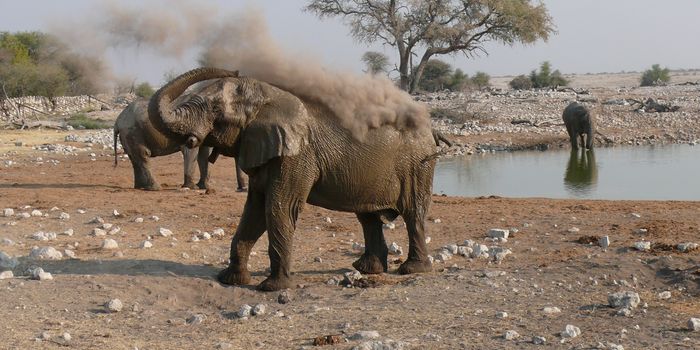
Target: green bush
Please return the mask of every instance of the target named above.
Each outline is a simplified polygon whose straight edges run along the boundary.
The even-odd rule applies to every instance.
[[[662,85],[670,81],[670,70],[667,68],[661,68],[659,64],[654,64],[651,69],[647,70],[642,74],[641,81],[641,86],[651,86]]]
[[[99,119],[91,119],[82,113],[72,115],[67,121],[67,124],[77,129],[105,129],[110,128],[114,125],[106,121]]]
[[[155,92],[154,90],[148,82],[143,82],[136,87],[134,92],[136,96],[140,97],[145,98],[151,97]]]
[[[480,89],[484,87],[489,86],[490,76],[486,73],[478,71],[471,79],[471,83],[476,86]]]
[[[539,71],[535,70],[531,71],[530,75],[530,79],[534,88],[542,88],[560,86],[566,86],[569,82],[564,78],[558,70],[551,72],[551,65],[547,60],[541,64]]]
[[[527,90],[532,88],[533,86],[532,80],[528,77],[524,75],[521,75],[516,77],[509,82],[509,84],[512,89],[519,90]]]

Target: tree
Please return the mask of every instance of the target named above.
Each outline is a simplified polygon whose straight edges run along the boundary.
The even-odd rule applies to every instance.
[[[469,84],[469,79],[468,75],[464,73],[461,69],[457,68],[454,72],[451,78],[451,81],[448,88],[453,91],[460,91],[464,88]]]
[[[547,60],[541,64],[539,71],[535,70],[531,71],[530,75],[530,79],[532,83],[532,87],[537,88],[543,88],[555,86],[565,86],[569,83],[562,75],[559,70],[551,71],[551,65]]]
[[[533,84],[531,78],[527,76],[523,75],[519,75],[510,81],[509,84],[512,89],[519,90],[527,90],[532,88]]]
[[[433,92],[449,88],[452,78],[452,69],[451,65],[443,61],[435,59],[431,59],[426,65],[424,72],[424,76],[418,87],[420,90]]]
[[[374,75],[381,73],[388,73],[389,59],[385,54],[379,52],[371,51],[363,53],[362,60],[365,64],[366,68],[365,72]]]
[[[641,78],[641,86],[650,86],[661,85],[670,81],[670,70],[667,68],[661,68],[659,64],[655,64],[649,69],[644,72]]]
[[[540,39],[547,40],[554,31],[554,25],[543,3],[533,4],[531,0],[483,0],[479,1],[457,0],[311,0],[305,9],[322,17],[344,17],[350,27],[352,35],[359,41],[370,43],[379,41],[396,48],[399,56],[399,84],[402,89],[413,92],[418,86],[429,60],[438,55],[462,53],[471,58],[480,53],[487,53],[485,46],[487,42],[497,42],[510,45],[517,43],[530,44]],[[415,54],[419,59],[418,65],[413,67],[412,60]],[[418,54],[418,50],[422,50],[422,54]]]
[[[487,73],[478,71],[473,77],[472,76],[471,83],[476,86],[480,89],[489,85],[490,77]]]

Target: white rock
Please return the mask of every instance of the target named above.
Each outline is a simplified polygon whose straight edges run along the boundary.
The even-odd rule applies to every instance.
[[[348,337],[349,340],[367,340],[376,339],[380,338],[380,334],[376,331],[360,331],[356,333],[355,333]]]
[[[62,337],[64,341],[68,342],[72,340],[72,336],[68,332],[64,332],[61,337]]]
[[[64,255],[72,259],[77,259],[77,255],[76,254],[73,250],[67,249],[64,250]]]
[[[140,248],[145,249],[152,248],[153,244],[149,241],[148,240],[144,240],[140,245]]]
[[[253,308],[251,312],[254,316],[264,315],[266,312],[266,305],[264,304],[256,304]]]
[[[496,318],[503,319],[508,318],[508,313],[506,312],[499,312],[497,313],[496,314]]]
[[[163,227],[159,227],[158,232],[159,235],[163,237],[168,237],[173,235],[173,233],[172,231],[168,229]]]
[[[85,214],[86,212],[86,210],[82,209],[77,209],[77,212],[80,214]]]
[[[438,224],[442,222],[440,218],[437,218],[432,221],[437,224]]]
[[[387,229],[391,229],[391,230],[395,229],[396,226],[395,223],[391,222],[389,223],[387,223],[383,224],[383,228]]]
[[[428,244],[431,242],[431,237],[429,236],[428,235],[425,239],[425,243]]]
[[[664,292],[660,292],[657,296],[658,298],[663,300],[670,299],[672,295],[670,291],[662,291]]]
[[[253,308],[249,305],[247,304],[243,304],[236,315],[240,318],[249,317],[251,314]]]
[[[492,260],[499,263],[503,261],[508,254],[509,256],[512,252],[511,250],[506,248],[500,247],[490,247],[489,250],[489,255],[491,256]]]
[[[473,253],[473,249],[467,246],[459,246],[458,249],[458,254],[464,257],[468,257]]]
[[[48,247],[33,247],[29,255],[29,259],[42,260],[59,260],[63,258],[63,254],[54,248],[50,246]]]
[[[570,338],[574,338],[580,335],[581,334],[581,330],[577,327],[569,324],[570,325],[566,325],[565,330],[560,333],[561,337],[565,339]]]
[[[325,217],[324,221],[327,223],[330,223],[328,224],[332,223],[332,219],[329,217]]]
[[[561,313],[561,310],[557,307],[544,307],[543,310],[546,314],[552,314]]]
[[[576,227],[573,227],[567,230],[570,233],[575,233],[580,232],[580,229]]]
[[[161,219],[157,216],[155,215],[151,215],[153,216],[149,217],[150,220],[155,221],[156,221],[156,222],[160,220]]]
[[[452,254],[447,250],[445,249],[443,249],[435,255],[434,259],[440,262],[445,262],[451,259],[452,258]]]
[[[112,215],[115,217],[119,217],[122,215],[115,209],[114,208]]]
[[[632,213],[629,215],[635,218],[641,218],[641,215],[637,213]]]
[[[105,239],[102,243],[101,248],[107,250],[119,249],[118,248],[118,244],[115,240],[111,239]]]
[[[473,247],[473,251],[471,255],[472,258],[488,258],[489,256],[489,249],[487,246],[480,244],[475,244]]]
[[[63,212],[59,215],[59,219],[62,220],[68,220],[70,219],[70,215],[67,213]]]
[[[32,210],[30,215],[33,217],[39,217],[43,216],[43,213],[39,210],[35,210],[37,209],[33,210]]]
[[[108,312],[110,312],[114,313],[122,311],[123,307],[123,302],[119,299],[112,299],[110,300],[104,304],[105,308]]]
[[[645,241],[639,241],[634,243],[634,247],[636,250],[643,251],[647,251],[651,249],[651,242]]]
[[[106,221],[99,216],[95,216],[97,217],[93,217],[89,222],[88,220],[88,224],[102,224]]]
[[[17,215],[20,217],[23,218],[30,218],[32,214],[24,212]]]
[[[510,230],[493,228],[494,229],[490,229],[487,233],[487,236],[491,238],[500,238],[507,239],[509,236],[509,231]]]
[[[138,217],[134,219],[134,222],[137,223],[141,223],[145,220],[142,217]]]
[[[626,291],[622,292],[612,293],[608,295],[608,302],[611,307],[617,307],[628,308],[632,309],[637,307],[641,301],[638,293],[630,291]]]
[[[546,344],[546,338],[541,336],[534,336],[532,339],[532,343],[535,345],[542,345]]]
[[[10,208],[7,208],[3,209],[3,216],[6,217],[10,217],[14,215],[14,209]]]
[[[35,240],[42,241],[55,240],[56,238],[56,233],[52,232],[48,232],[38,231],[31,236],[31,238]]]
[[[110,230],[113,226],[113,224],[109,223],[104,223],[99,227],[102,228],[104,230]]]
[[[388,247],[389,253],[389,254],[396,255],[403,255],[403,251],[401,247],[396,242],[392,242],[390,246]]]
[[[504,339],[507,340],[514,340],[518,338],[520,336],[518,332],[514,330],[508,330],[504,335]]]
[[[114,235],[120,232],[121,230],[122,229],[118,226],[114,226],[106,233],[109,235]]]
[[[10,270],[6,270],[8,271],[4,271],[0,272],[0,280],[7,279],[15,278],[14,277],[14,275],[12,271]]]
[[[212,235],[213,237],[222,238],[225,236],[225,230],[221,228],[217,228],[212,231]]]
[[[201,236],[202,239],[205,240],[209,240],[211,239],[211,235],[207,232],[203,232]]]
[[[648,233],[648,229],[644,228],[638,228],[640,229],[636,229],[634,232],[638,234],[644,234]]]
[[[463,242],[463,245],[468,247],[473,248],[476,243],[472,240],[468,239]]]
[[[688,322],[688,329],[695,332],[700,332],[700,318],[690,318]]]
[[[446,250],[452,255],[454,255],[458,254],[459,248],[457,244],[450,244],[445,246],[442,248]]]
[[[610,244],[610,240],[609,236],[604,236],[599,238],[598,243],[603,249],[607,249],[608,248]]]
[[[44,271],[41,267],[38,267],[31,270],[30,271],[30,277],[31,279],[43,281],[44,280],[53,280],[53,278],[52,274]]]
[[[98,237],[99,236],[106,236],[107,234],[107,232],[103,229],[99,228],[95,227],[97,228],[93,228],[90,235]]]
[[[206,319],[206,315],[202,314],[195,314],[186,319],[186,323],[190,325],[197,325],[203,323]]]
[[[685,253],[688,252],[698,249],[699,245],[696,243],[691,242],[687,242],[685,243],[681,243],[677,245],[677,249],[681,252]]]

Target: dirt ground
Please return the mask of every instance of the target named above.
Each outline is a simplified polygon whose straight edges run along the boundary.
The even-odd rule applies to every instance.
[[[214,275],[226,265],[230,241],[247,195],[235,192],[232,159],[221,159],[213,168],[214,194],[178,189],[182,180],[181,159],[178,155],[154,159],[154,171],[165,190],[153,193],[132,189],[132,170],[125,158],[113,169],[111,151],[85,151],[69,156],[31,150],[31,143],[60,141],[66,132],[32,132],[21,134],[24,146],[16,147],[12,132],[1,133],[0,208],[14,208],[14,217],[0,217],[0,250],[20,260],[14,270],[15,278],[0,280],[0,347],[10,349],[46,348],[159,349],[187,348],[258,349],[313,348],[314,337],[339,334],[340,343],[325,348],[349,349],[373,341],[387,349],[410,348],[421,349],[612,348],[616,344],[628,349],[700,348],[700,333],[686,330],[689,317],[700,317],[700,251],[681,253],[673,248],[679,243],[700,241],[700,202],[611,201],[434,197],[427,226],[431,253],[436,255],[441,247],[469,239],[488,246],[500,246],[513,251],[501,263],[456,255],[443,263],[435,261],[433,273],[405,276],[394,273],[402,256],[390,256],[390,273],[371,277],[353,289],[326,283],[352,270],[351,264],[358,256],[351,243],[362,240],[360,227],[353,214],[335,212],[307,205],[300,218],[295,235],[293,265],[297,287],[288,291],[290,302],[278,304],[279,293],[262,293],[250,286],[230,287],[215,282]],[[628,316],[617,315],[618,310],[608,306],[608,294],[620,291],[635,291],[642,301]],[[269,264],[264,235],[250,260],[255,285],[263,279]],[[76,258],[34,260],[27,258],[33,246],[74,250]],[[97,215],[122,230],[102,238],[89,235],[98,224],[89,222]],[[395,229],[385,229],[387,240],[407,249],[407,235],[399,218]],[[488,241],[486,233],[491,228],[517,229],[505,243]],[[236,317],[242,305],[266,304],[266,313],[243,319]],[[31,280],[24,271],[36,265],[53,274],[53,280]],[[192,242],[196,230],[210,232],[223,227],[226,236]],[[116,297],[124,303],[122,312],[108,313],[102,304]],[[580,336],[565,340],[559,335],[569,324],[581,328]],[[379,339],[344,340],[361,331],[378,331]],[[31,236],[38,231],[59,233],[53,241],[37,241]],[[643,252],[629,248],[642,239],[653,243],[651,251]],[[608,249],[587,242],[606,235],[612,240]],[[100,247],[105,237],[118,241],[119,249],[105,250]],[[22,218],[16,215],[37,209],[45,216]],[[175,232],[170,238],[157,235],[159,226]],[[546,338],[545,346],[532,344],[534,335]],[[511,329],[520,335],[511,341],[503,337]],[[153,247],[146,250],[139,245],[150,237]],[[557,307],[562,312],[546,313],[544,307]],[[671,293],[669,300],[658,297],[664,290]],[[1,164],[9,158],[17,162],[9,167]],[[73,236],[60,234],[73,228]],[[58,219],[64,211],[70,219]]]

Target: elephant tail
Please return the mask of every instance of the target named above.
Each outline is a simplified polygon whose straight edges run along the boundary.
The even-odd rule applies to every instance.
[[[441,142],[448,146],[447,148],[444,148],[435,153],[432,154],[423,159],[421,162],[422,163],[428,162],[438,158],[448,152],[449,148],[453,146],[453,143],[439,131],[432,129],[432,135],[436,145],[439,147]]]
[[[113,143],[114,149],[114,165],[115,169],[118,165],[117,148],[118,137],[119,133],[119,129],[115,127],[114,130],[114,145]]]

